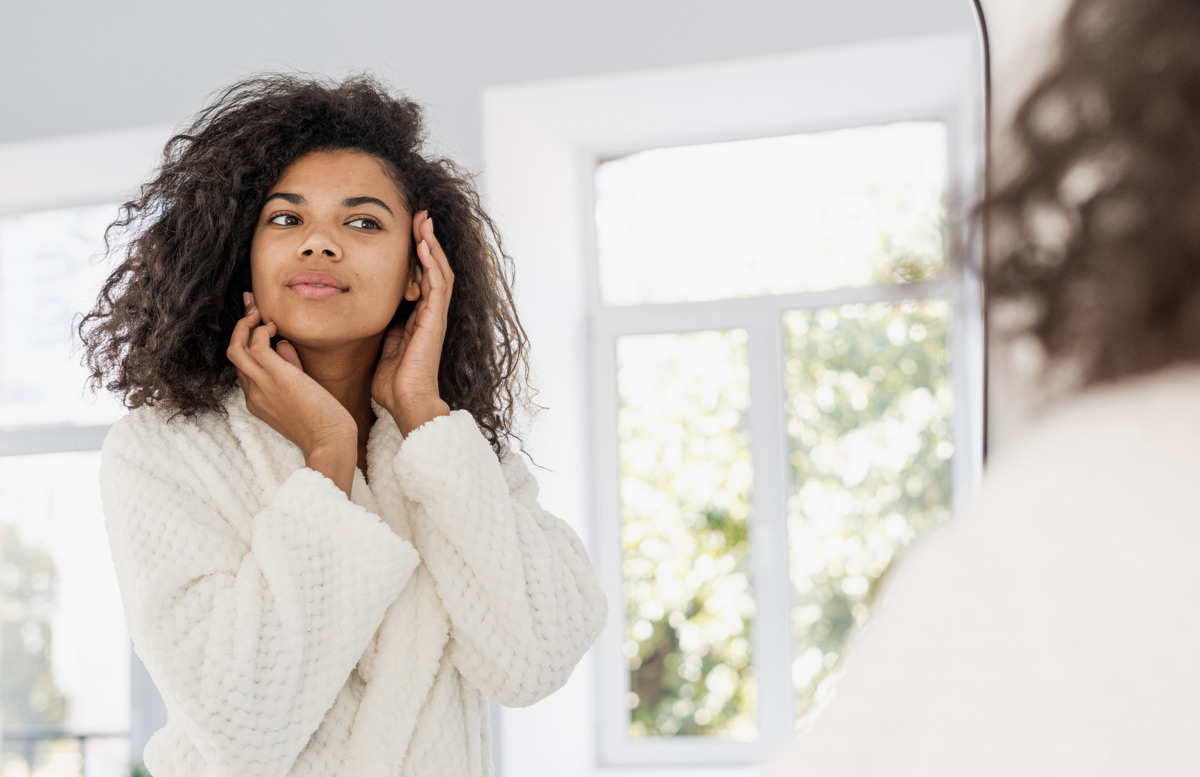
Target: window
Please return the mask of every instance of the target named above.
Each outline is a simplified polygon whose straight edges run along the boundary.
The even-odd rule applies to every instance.
[[[113,396],[85,392],[81,350],[71,331],[77,314],[90,308],[111,265],[101,260],[103,230],[117,215],[117,207],[154,166],[171,127],[148,128],[0,145],[0,164],[7,186],[0,193],[0,543],[3,547],[0,688],[3,698],[3,744],[0,750],[0,771],[5,775],[128,777],[149,735],[166,721],[162,704],[144,667],[132,652],[103,524],[97,478],[99,448],[111,423],[126,411]]]
[[[948,132],[940,121],[909,121],[758,139],[647,150],[599,162],[595,168],[596,270],[600,304],[592,312],[595,382],[615,382],[615,401],[597,404],[600,514],[620,522],[620,579],[624,672],[614,674],[628,710],[623,733],[630,758],[652,758],[670,739],[689,739],[688,750],[673,750],[673,760],[710,761],[718,752],[735,759],[738,749],[700,742],[756,743],[760,738],[759,715],[788,713],[761,698],[760,688],[790,684],[792,715],[801,720],[813,709],[855,628],[866,622],[876,590],[895,554],[925,528],[944,522],[952,515],[954,444],[966,444],[969,429],[955,420],[954,398],[970,396],[969,385],[954,385],[952,332],[967,313],[963,273],[947,261]],[[761,647],[785,645],[790,672],[760,658]],[[761,531],[781,542],[754,542]]]
[[[104,395],[97,402],[83,396],[84,371],[70,346],[73,314],[89,307],[107,266],[92,260],[102,252],[102,231],[116,215],[116,204],[107,204],[0,216],[0,453],[0,532],[3,538],[3,670],[0,674],[4,726],[0,770],[6,775],[128,775],[130,770],[130,647],[103,525],[97,479],[102,431],[124,411],[118,402]]]

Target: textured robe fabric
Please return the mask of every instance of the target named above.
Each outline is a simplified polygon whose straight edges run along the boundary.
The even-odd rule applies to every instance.
[[[132,643],[164,700],[169,720],[148,742],[142,758],[154,777],[397,776],[492,775],[487,697],[507,706],[529,706],[563,686],[606,622],[607,602],[579,536],[562,520],[544,511],[537,502],[538,485],[518,452],[509,449],[501,462],[467,410],[455,410],[403,436],[388,412],[372,400],[376,417],[366,449],[370,486],[356,468],[350,500],[328,477],[305,466],[301,450],[247,408],[238,386],[226,398],[227,419],[215,412],[187,419],[150,406],[134,410],[113,426],[102,447],[100,480],[106,528]]]
[[[1174,369],[1093,389],[1066,402],[992,457],[973,515],[935,536],[920,539],[888,583],[882,611],[850,649],[847,665],[828,705],[764,773],[765,777],[846,777],[864,775],[899,777],[1125,776],[1200,774],[1197,746],[1200,718],[1200,635],[1193,608],[1200,589],[1200,513],[1195,494],[1200,468],[1200,367]]]

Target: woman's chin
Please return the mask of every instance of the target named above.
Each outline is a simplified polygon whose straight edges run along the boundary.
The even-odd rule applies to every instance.
[[[286,340],[298,348],[316,351],[333,351],[360,344],[376,343],[383,332],[375,332],[359,330],[352,331],[339,328],[303,326],[287,326],[277,323],[277,338]]]

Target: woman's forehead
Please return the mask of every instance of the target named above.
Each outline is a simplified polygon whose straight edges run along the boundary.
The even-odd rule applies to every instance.
[[[327,199],[341,201],[349,198],[372,197],[379,199],[395,208],[406,210],[404,197],[384,160],[364,152],[352,150],[324,150],[310,152],[300,157],[289,165],[268,193],[287,192],[301,195],[310,202]]]

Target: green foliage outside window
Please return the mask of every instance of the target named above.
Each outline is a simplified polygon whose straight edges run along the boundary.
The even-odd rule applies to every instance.
[[[856,287],[931,282],[917,293],[950,294],[935,283],[946,274],[946,129],[937,122],[911,122],[788,137],[649,151],[605,164],[597,180],[597,229],[606,300],[611,304],[658,304],[813,291],[851,294]],[[750,390],[745,329],[629,336],[617,338],[618,447],[630,725],[634,737],[699,735],[756,740],[758,683],[775,680],[754,677],[750,631],[754,615],[749,544],[752,471],[747,420]],[[803,719],[825,690],[853,632],[867,620],[881,582],[897,553],[923,530],[950,519],[953,394],[949,363],[951,303],[933,298],[788,311],[782,316],[785,411],[791,476],[786,511],[791,586],[792,676],[796,714]],[[758,221],[728,223],[706,209],[724,207],[731,191]],[[734,256],[737,273],[724,272]]]
[[[947,342],[951,305],[941,299],[841,306],[813,311],[791,311],[785,315],[787,357],[785,377],[793,484],[787,509],[793,590],[793,673],[798,717],[809,711],[821,684],[842,655],[848,635],[867,619],[876,591],[897,551],[924,529],[949,519],[951,506],[952,402]]]
[[[624,587],[627,627],[625,653],[630,669],[630,729],[632,736],[715,735],[738,739],[755,738],[756,685],[751,665],[750,631],[754,608],[750,590],[749,541],[751,467],[746,412],[749,405],[749,373],[745,330],[623,337],[618,341],[619,433]]]

